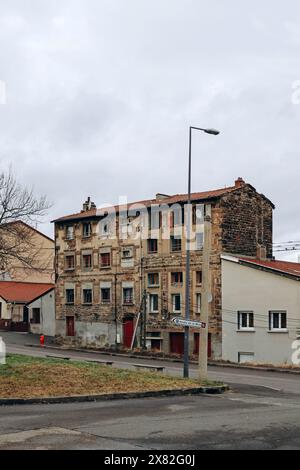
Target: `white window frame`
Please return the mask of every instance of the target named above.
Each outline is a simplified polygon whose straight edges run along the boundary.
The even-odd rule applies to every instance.
[[[123,305],[128,306],[128,305],[130,306],[134,304],[134,287],[128,286],[123,286],[122,289],[122,301]],[[132,298],[131,296],[132,301],[130,302],[125,302],[125,298],[124,293],[125,290],[129,290],[130,288],[132,292]]]
[[[149,273],[148,274],[148,287],[159,287],[160,283],[160,274],[157,272],[151,272]],[[155,284],[150,283],[150,275],[157,275],[158,279],[158,282]]]
[[[200,251],[203,250],[204,242],[204,233],[202,232],[197,232],[195,236],[195,241],[196,245],[195,247],[196,251]]]
[[[83,238],[90,238],[92,233],[92,227],[90,222],[84,222],[83,225],[82,230],[83,228]],[[85,227],[89,226],[89,230],[85,232]]]
[[[182,312],[182,303],[181,294],[172,294],[171,301],[172,299],[172,312],[176,314],[181,314]],[[180,301],[180,310],[176,310],[176,302],[175,298],[178,297],[179,295]]]
[[[158,294],[149,294],[149,313],[159,313],[159,299]],[[154,297],[158,298],[157,299],[157,309],[154,309],[153,307],[154,301],[153,303]]]
[[[254,324],[254,312],[249,310],[241,310],[237,312],[237,327],[238,331],[254,331],[255,329]],[[242,326],[242,315],[247,315],[247,325],[246,327]],[[253,327],[249,326],[250,324],[250,316],[252,316],[253,318]]]
[[[66,228],[66,239],[69,240],[74,240],[74,225],[68,225]]]
[[[269,331],[272,332],[286,332],[288,331],[287,324],[287,311],[281,310],[272,310],[270,311],[269,312]],[[275,328],[274,325],[274,314],[279,314],[279,328]],[[282,324],[282,316],[285,315],[285,321],[286,325],[283,329]]]

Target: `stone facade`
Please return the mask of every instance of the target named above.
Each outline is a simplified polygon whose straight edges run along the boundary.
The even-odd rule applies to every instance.
[[[170,321],[173,316],[184,316],[185,302],[185,264],[186,260],[185,237],[183,232],[180,251],[172,251],[170,237],[165,237],[161,225],[157,231],[157,252],[149,252],[149,240],[140,238],[137,233],[142,232],[134,217],[129,221],[130,235],[126,240],[112,237],[110,231],[99,229],[99,223],[104,219],[88,199],[81,213],[59,219],[55,223],[56,257],[56,305],[57,335],[66,340],[84,345],[107,347],[116,344],[129,347],[130,336],[142,307],[144,295],[147,299],[147,347],[167,352],[180,353],[183,342],[182,329],[175,326]],[[193,205],[200,204],[211,215],[212,229],[210,267],[211,275],[212,299],[209,329],[212,357],[221,357],[222,311],[221,296],[221,253],[256,256],[258,251],[272,257],[272,220],[273,204],[251,186],[238,179],[233,187],[204,193],[194,193],[192,197]],[[201,319],[200,297],[202,288],[201,284],[202,248],[199,244],[191,253],[190,305],[192,318]],[[145,201],[148,211],[151,203],[184,205],[187,196],[170,196],[158,195],[157,200]],[[196,352],[196,331],[191,330],[190,341],[190,353]],[[118,207],[116,221],[117,234],[121,233],[119,211]],[[170,236],[176,234],[176,224],[171,223]],[[74,322],[74,330],[66,325]]]

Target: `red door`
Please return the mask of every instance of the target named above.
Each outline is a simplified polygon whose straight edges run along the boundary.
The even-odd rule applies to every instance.
[[[183,355],[184,351],[184,334],[182,333],[170,333],[170,352],[176,354]]]
[[[124,321],[123,326],[123,346],[129,349],[131,348],[131,346],[134,330],[134,324],[133,319],[128,319]]]
[[[74,337],[75,335],[75,321],[74,317],[66,317],[66,335],[70,337]]]
[[[198,355],[199,353],[199,333],[194,333],[194,349],[193,353],[194,355]],[[208,358],[212,357],[211,356],[211,333],[209,333],[208,338]]]

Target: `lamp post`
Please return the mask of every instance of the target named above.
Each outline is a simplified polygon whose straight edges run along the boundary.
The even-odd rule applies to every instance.
[[[190,247],[189,247],[191,231],[191,179],[192,157],[192,131],[197,130],[212,135],[219,135],[219,131],[215,129],[207,129],[195,127],[191,126],[189,130],[189,153],[188,176],[188,202],[187,211],[186,252],[186,271],[185,294],[185,319],[188,320],[190,319]],[[184,367],[183,374],[184,378],[189,378],[189,327],[186,325],[184,335]]]

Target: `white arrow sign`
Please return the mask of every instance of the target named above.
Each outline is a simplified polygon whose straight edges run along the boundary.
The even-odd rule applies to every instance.
[[[175,323],[175,325],[180,326],[195,328],[206,328],[206,323],[202,322],[195,321],[191,320],[186,320],[182,318],[176,317],[175,316],[172,320],[173,323]]]

